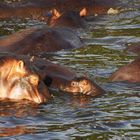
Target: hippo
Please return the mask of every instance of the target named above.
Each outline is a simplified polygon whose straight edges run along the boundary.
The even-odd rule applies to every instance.
[[[4,54],[0,54],[0,98],[3,99],[9,99],[20,100],[24,99],[29,100],[38,104],[46,102],[51,96],[50,95],[47,88],[44,84],[40,79],[39,75],[36,73],[30,68],[26,66],[23,60],[19,59],[14,56],[9,56]]]
[[[76,77],[70,81],[68,81],[62,85],[61,84],[60,90],[70,93],[74,93],[72,94],[76,95],[80,94],[92,96],[94,97],[104,93],[106,92],[94,82],[85,77]]]
[[[83,8],[80,12],[71,10],[72,11],[67,11],[61,14],[62,13],[60,13],[55,9],[54,9],[50,12],[52,13],[50,17],[50,19],[48,19],[48,22],[49,26],[54,27],[63,27],[78,28],[85,28],[86,26],[86,22],[84,18],[82,17],[86,16],[87,11],[86,8]]]
[[[24,55],[23,57],[23,55],[19,57],[26,61],[27,63],[29,59],[31,64],[32,63],[36,68],[36,72],[37,70],[39,75],[40,75],[44,82],[49,88],[57,90],[67,92],[65,93],[69,93],[73,95],[81,95],[95,96],[100,95],[105,93],[105,91],[94,82],[87,78],[87,77],[80,75],[82,76],[79,76],[73,71],[63,66],[57,65],[59,64],[54,64],[46,60],[44,60],[40,58],[36,57],[32,57],[30,58]]]
[[[85,46],[83,44],[83,43],[77,34],[72,30],[68,28],[58,28],[60,27],[52,28],[48,28],[45,26],[38,28],[32,27],[34,28],[28,28],[17,32],[4,38],[0,39],[0,51],[3,52],[14,52],[18,54],[28,54],[33,55],[42,53],[47,52],[54,52],[62,50],[68,50],[77,48]]]
[[[18,55],[11,53],[0,53],[0,56],[5,56],[1,58],[1,61],[4,61],[4,65],[2,65],[0,70],[4,70],[8,65],[10,73],[9,74],[8,70],[5,76],[5,72],[1,72],[4,76],[3,78],[1,75],[2,83],[6,78],[6,82],[0,86],[4,86],[5,83],[5,90],[4,95],[1,92],[1,97],[6,98],[6,97],[12,99],[19,99],[19,96],[21,96],[20,99],[24,98],[30,100],[32,100],[38,102],[42,102],[48,99],[49,99],[50,95],[45,87],[44,89],[44,84],[48,87],[59,91],[63,91],[67,93],[70,93],[74,95],[84,94],[85,95],[94,96],[99,95],[105,93],[105,91],[94,82],[84,76],[77,77],[77,73],[63,66],[57,65],[59,64],[54,64],[48,61],[41,58],[28,56],[26,55]],[[23,89],[24,94],[22,93],[23,97],[20,93],[17,97],[17,91],[22,91]],[[11,94],[10,92],[8,93],[9,89],[13,82],[14,84],[12,87]],[[18,67],[23,68],[17,70]],[[39,97],[34,99],[33,97],[37,97],[35,96]],[[42,85],[42,88],[38,87]],[[7,82],[7,77],[9,78]],[[39,98],[41,100],[36,100]],[[29,68],[32,70],[28,70]],[[13,65],[14,62],[14,67]],[[36,73],[33,72],[35,71]],[[17,84],[15,83],[18,82]],[[28,69],[27,68],[28,65]]]
[[[120,68],[109,77],[109,81],[121,81],[134,82],[132,83],[136,82],[140,82],[140,58],[137,58],[137,59],[124,66]]]
[[[17,17],[21,18],[25,18],[40,19],[41,20],[47,17],[44,15],[54,8],[61,12],[74,10],[75,11],[79,11],[83,8],[85,7],[87,10],[87,15],[103,14],[107,14],[107,12],[110,8],[114,8],[119,7],[123,5],[119,0],[83,0],[63,0],[38,0],[23,0],[25,1],[21,1],[10,4],[2,2],[0,2],[0,18],[17,18]],[[124,6],[127,7],[129,7],[129,5]]]

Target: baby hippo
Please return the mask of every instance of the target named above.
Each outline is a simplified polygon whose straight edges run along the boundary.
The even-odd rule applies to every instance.
[[[73,79],[73,80],[62,85],[61,85],[60,89],[63,91],[67,92],[72,93],[75,95],[82,94],[92,96],[94,97],[95,96],[105,93],[105,91],[95,83],[94,82],[90,80],[85,77],[77,77]]]
[[[4,99],[6,98],[10,99],[19,100],[26,99],[32,101],[36,103],[41,103],[46,102],[46,101],[50,96],[50,95],[45,85],[43,85],[43,82],[41,82],[38,75],[30,69],[26,67],[23,61],[13,57],[7,56],[0,56],[0,98]]]

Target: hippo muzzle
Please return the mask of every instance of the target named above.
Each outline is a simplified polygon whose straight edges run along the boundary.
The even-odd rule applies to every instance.
[[[102,88],[92,81],[84,77],[79,77],[81,78],[76,78],[71,81],[66,83],[63,85],[61,85],[60,90],[63,91],[74,94],[75,95],[82,94],[84,95],[95,96],[105,93],[104,89],[102,89]]]

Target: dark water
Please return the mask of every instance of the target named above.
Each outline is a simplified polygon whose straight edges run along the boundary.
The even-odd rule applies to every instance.
[[[55,95],[53,100],[46,104],[38,106],[33,104],[18,102],[0,101],[0,140],[36,140],[57,139],[64,140],[68,139],[87,140],[139,140],[140,138],[140,84],[118,83],[120,82],[110,83],[108,81],[108,76],[118,68],[135,59],[136,55],[130,53],[124,52],[127,43],[132,43],[140,41],[140,10],[136,9],[131,9],[116,15],[97,16],[94,20],[89,22],[89,30],[84,31],[81,35],[85,42],[85,48],[75,50],[66,52],[62,51],[49,58],[52,62],[59,63],[74,69],[79,73],[85,73],[92,79],[93,79],[107,91],[107,94],[97,98],[92,98],[74,97],[66,95],[64,97],[62,94],[59,96]],[[23,28],[30,26],[39,26],[44,23],[40,23],[30,20],[25,21],[20,20],[14,21],[0,21],[0,35],[2,37]],[[132,1],[130,2],[139,7],[140,3],[139,0]]]

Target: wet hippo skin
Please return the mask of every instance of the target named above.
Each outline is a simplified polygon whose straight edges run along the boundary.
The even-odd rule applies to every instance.
[[[62,66],[55,64],[52,63],[46,60],[44,60],[40,58],[35,57],[31,58],[24,55],[25,56],[21,55],[23,56],[18,56],[23,59],[27,64],[28,65],[30,59],[30,64],[34,65],[36,70],[43,80],[47,86],[56,90],[58,90],[70,93],[76,95],[82,94],[92,96],[96,96],[105,93],[105,91],[94,82],[89,79],[88,78],[83,76],[77,77],[77,74],[73,71],[63,66]],[[74,86],[73,83],[76,83]]]
[[[68,69],[64,67],[60,66],[56,64],[54,64],[46,60],[42,60],[44,59],[33,57],[35,58],[30,58],[29,56],[25,56],[21,55],[23,56],[16,56],[19,59],[24,61],[27,66],[30,66],[35,69],[40,76],[43,80],[47,86],[48,86],[52,88],[68,92],[74,94],[83,93],[81,94],[91,95],[93,96],[98,95],[105,92],[104,91],[102,88],[101,88],[96,84],[90,80],[85,77],[82,77],[82,76],[78,78],[75,76],[77,76],[75,72]],[[4,55],[8,55],[9,59],[9,60],[13,60],[15,58],[15,55],[11,54],[4,53]],[[77,83],[77,87],[75,86],[71,87],[71,90],[70,87],[71,83],[73,83],[73,82]],[[3,55],[3,54],[0,54],[1,55]],[[9,56],[10,54],[10,58]],[[68,89],[69,87],[69,91]]]
[[[67,11],[61,14],[62,13],[60,13],[55,9],[52,10],[50,18],[48,21],[49,26],[54,27],[63,27],[78,28],[85,28],[86,26],[86,22],[84,18],[85,15],[86,17],[87,12],[86,8],[83,8],[80,12],[71,10],[72,11]]]
[[[117,0],[81,0],[62,0],[26,0],[22,1],[22,0],[19,2],[11,4],[7,4],[3,2],[0,2],[0,18],[13,18],[13,17],[17,18],[17,17],[21,18],[25,18],[27,17],[37,19],[41,19],[45,17],[44,15],[48,12],[54,8],[62,12],[71,10],[80,11],[83,7],[87,8],[87,15],[101,14],[106,14],[109,8],[116,8],[121,3]]]
[[[1,99],[5,99],[7,98],[9,99],[20,100],[24,99],[32,101],[36,103],[43,103],[47,101],[50,97],[50,95],[47,89],[47,88],[42,81],[41,81],[39,76],[30,68],[26,66],[23,60],[19,59],[14,56],[8,56],[4,54],[0,54],[0,97]]]
[[[82,41],[80,39],[75,33],[75,32],[70,29],[66,28],[52,28],[42,27],[40,28],[30,28],[23,30],[20,31],[8,36],[7,37],[0,40],[0,51],[3,52],[14,52],[18,54],[32,54],[32,55],[41,53],[46,52],[54,52],[62,50],[67,50],[82,47],[83,45]]]
[[[94,97],[104,93],[106,92],[94,82],[83,76],[84,77],[76,77],[70,81],[66,81],[65,83],[60,86],[60,90],[70,93],[72,92],[75,95],[81,94],[86,95],[92,96]]]
[[[112,81],[121,81],[136,82],[140,82],[140,58],[137,58],[137,59],[124,66],[120,68],[109,77],[109,80]]]

